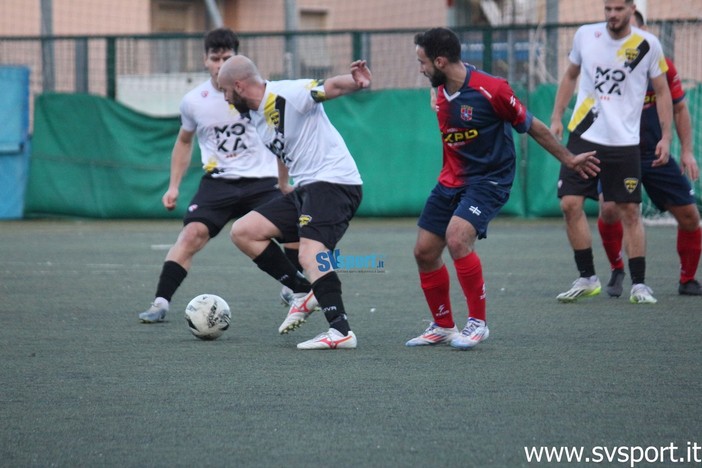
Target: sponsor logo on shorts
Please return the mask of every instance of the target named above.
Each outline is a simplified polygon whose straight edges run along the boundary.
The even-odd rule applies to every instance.
[[[625,178],[624,180],[624,184],[626,189],[629,193],[633,193],[636,189],[639,183],[639,179],[635,178]]]
[[[310,215],[306,215],[302,214],[304,215],[300,215],[298,221],[299,227],[302,227],[307,225],[312,221],[312,217]]]
[[[188,211],[192,213],[193,212],[198,209],[198,205],[197,204],[193,204],[188,207]]]

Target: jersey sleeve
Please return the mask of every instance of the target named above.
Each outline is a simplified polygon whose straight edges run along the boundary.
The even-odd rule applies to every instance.
[[[180,113],[181,127],[188,132],[192,132],[196,130],[197,125],[193,117],[188,100],[185,97],[181,102],[179,108]]]
[[[650,44],[652,56],[648,72],[650,78],[655,78],[662,74],[667,72],[668,66],[665,56],[664,56],[660,42],[655,36],[648,34],[647,40]]]
[[[576,32],[573,39],[573,43],[572,48],[568,56],[570,62],[574,64],[580,66],[582,62],[582,58],[580,48],[580,43],[582,39],[583,32],[583,28],[581,26]]]
[[[287,90],[287,99],[300,113],[307,113],[319,103],[324,102],[326,98],[324,91],[323,80],[307,79],[300,79],[289,82],[290,86]]]
[[[674,64],[670,59],[666,58],[666,62],[668,66],[668,70],[666,74],[667,79],[670,90],[673,103],[677,103],[681,101],[685,98],[685,92],[682,86],[682,82],[680,77]]]
[[[515,130],[520,133],[524,133],[528,131],[531,126],[533,116],[515,95],[512,89],[506,81],[500,80],[497,89],[496,95],[493,101],[493,107],[498,116],[510,123]]]

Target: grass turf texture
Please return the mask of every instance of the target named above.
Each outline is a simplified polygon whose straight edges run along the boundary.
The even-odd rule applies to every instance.
[[[487,238],[477,243],[487,284],[490,339],[467,353],[446,346],[409,349],[403,343],[421,332],[430,322],[411,253],[417,231],[413,220],[355,220],[338,247],[346,255],[384,254],[386,273],[341,273],[345,302],[360,347],[352,351],[298,351],[294,345],[328,328],[322,314],[315,313],[300,330],[281,337],[276,331],[287,310],[279,304],[279,286],[232,246],[225,231],[196,256],[193,268],[176,295],[165,324],[139,324],[136,314],[148,308],[167,248],[181,229],[177,221],[84,221],[62,220],[12,221],[0,223],[0,347],[2,354],[0,417],[0,466],[381,466],[527,466],[523,446],[661,446],[700,441],[701,347],[701,298],[678,296],[675,227],[648,227],[648,283],[653,289],[658,305],[629,305],[630,277],[620,300],[602,295],[573,304],[558,304],[556,294],[567,289],[577,275],[561,220],[527,221],[500,219],[492,223]],[[210,343],[195,339],[187,329],[182,311],[191,298],[204,292],[221,295],[232,308],[232,327],[219,339]],[[465,304],[449,260],[454,314],[460,329],[465,323]],[[596,268],[604,285],[609,277],[608,266],[595,231]]]

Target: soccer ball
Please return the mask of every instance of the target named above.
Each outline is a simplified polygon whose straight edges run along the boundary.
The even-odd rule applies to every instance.
[[[229,306],[221,297],[211,294],[202,294],[192,299],[187,306],[185,310],[185,318],[189,329],[193,335],[202,340],[214,340],[220,337],[230,326],[231,314]]]

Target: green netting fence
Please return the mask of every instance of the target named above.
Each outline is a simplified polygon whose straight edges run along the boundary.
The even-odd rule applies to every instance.
[[[90,94],[41,94],[35,101],[34,135],[25,204],[25,216],[58,215],[103,218],[164,218],[181,217],[202,175],[199,152],[195,148],[191,168],[182,184],[178,208],[170,213],[161,206],[161,197],[168,187],[171,150],[179,128],[179,118],[160,118],[143,115],[107,98]],[[364,180],[364,198],[358,216],[417,216],[434,184],[442,163],[441,141],[435,116],[429,106],[428,89],[405,89],[362,92],[325,103],[327,113],[346,141],[356,160]],[[518,170],[511,197],[501,214],[523,217],[560,216],[556,188],[559,163],[530,138],[515,133],[518,157]],[[555,93],[556,85],[542,85],[533,92],[519,94],[534,115],[548,123]],[[699,122],[702,96],[702,84],[688,90],[688,101],[694,122]],[[702,148],[699,130],[695,135],[695,148]],[[695,186],[700,207],[700,181]],[[593,214],[597,206],[588,204],[588,211]],[[677,140],[673,146],[674,155],[679,152]]]

